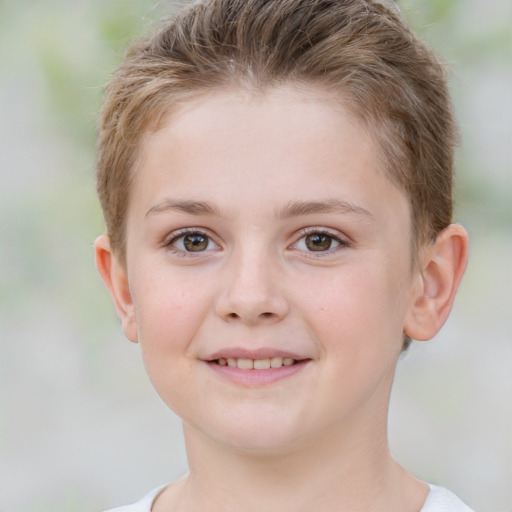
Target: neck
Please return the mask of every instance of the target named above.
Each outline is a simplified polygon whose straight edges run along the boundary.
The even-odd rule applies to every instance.
[[[184,426],[190,469],[190,474],[180,482],[171,487],[161,503],[167,507],[155,507],[155,512],[159,510],[184,510],[239,511],[296,512],[316,510],[329,511],[382,510],[419,511],[427,495],[426,487],[406,473],[390,456],[387,441],[386,423],[385,418],[366,432],[348,428],[342,431],[338,428],[324,433],[314,442],[297,443],[293,448],[283,449],[271,455],[264,455],[234,450],[213,441],[190,425]]]

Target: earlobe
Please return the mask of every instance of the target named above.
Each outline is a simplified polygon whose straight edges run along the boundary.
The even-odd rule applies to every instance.
[[[134,305],[129,285],[126,267],[119,262],[114,253],[111,247],[108,235],[101,235],[95,240],[94,247],[96,266],[112,298],[125,335],[131,342],[138,342],[137,328],[135,318]]]
[[[407,313],[404,329],[404,333],[414,339],[421,341],[428,340],[435,336],[445,322],[451,310],[457,290],[467,265],[468,251],[468,234],[462,226],[457,224],[452,224],[439,233],[434,243],[426,249],[422,256],[421,269],[412,302]]]

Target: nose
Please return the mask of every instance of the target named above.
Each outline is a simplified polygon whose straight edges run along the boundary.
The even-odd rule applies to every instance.
[[[279,322],[288,314],[289,305],[282,283],[282,276],[269,256],[253,254],[249,255],[240,255],[227,262],[224,271],[227,278],[224,285],[220,291],[216,303],[216,314],[224,320],[232,322],[241,322],[248,325],[256,325],[260,323],[269,324]]]

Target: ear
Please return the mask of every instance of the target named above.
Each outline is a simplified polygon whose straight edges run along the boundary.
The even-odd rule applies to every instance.
[[[137,342],[138,338],[133,299],[130,290],[126,266],[120,263],[116,257],[111,247],[109,237],[105,235],[101,235],[95,240],[94,247],[96,266],[114,302],[117,313],[122,325],[123,332],[128,339],[133,342]]]
[[[413,293],[412,302],[407,313],[404,328],[404,333],[414,339],[421,341],[428,340],[435,336],[445,322],[451,310],[457,290],[467,265],[468,253],[468,234],[462,226],[456,224],[452,224],[439,233],[434,243],[427,247],[421,258],[421,265],[417,283]]]

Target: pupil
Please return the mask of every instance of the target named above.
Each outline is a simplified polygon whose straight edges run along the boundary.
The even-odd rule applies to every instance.
[[[306,245],[310,250],[315,251],[324,251],[330,249],[332,241],[332,239],[328,236],[320,234],[315,234],[306,236]]]
[[[202,235],[196,234],[186,235],[183,242],[185,247],[188,251],[198,252],[199,251],[203,251],[207,248],[208,244],[208,238]]]

